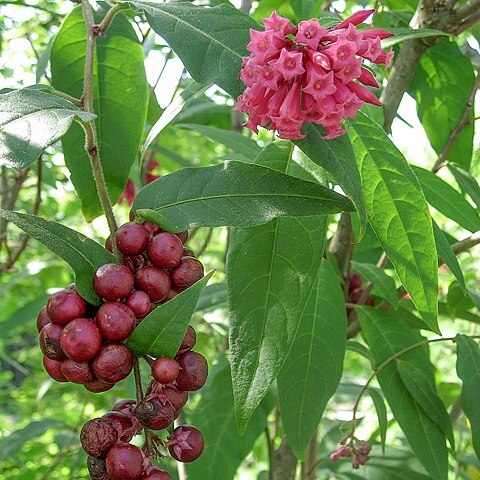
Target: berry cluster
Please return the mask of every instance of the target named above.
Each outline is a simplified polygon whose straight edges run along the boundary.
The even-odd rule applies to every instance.
[[[361,297],[364,291],[362,287],[363,279],[358,275],[354,274],[349,278],[348,289],[348,294],[347,301],[353,304],[357,304]],[[373,306],[373,300],[372,296],[368,296],[367,300],[365,301],[365,305],[369,306]],[[350,314],[351,310],[350,308],[347,308],[347,314]]]
[[[342,441],[340,446],[329,456],[332,461],[337,461],[342,458],[352,457],[352,465],[354,469],[358,469],[362,465],[366,464],[369,459],[369,454],[373,447],[367,442],[358,440],[354,438],[351,442],[346,443],[346,439]]]
[[[364,60],[389,67],[394,51],[384,52],[379,41],[393,35],[381,29],[357,30],[355,26],[365,21],[375,10],[362,10],[352,15],[335,26],[328,29],[321,26],[317,19],[300,22],[298,26],[293,26],[289,20],[273,12],[269,18],[263,19],[265,31],[250,30],[250,41],[246,48],[252,53],[249,57],[244,57],[240,79],[248,86],[243,94],[238,97],[236,109],[249,114],[249,121],[244,125],[257,133],[260,125],[277,132],[279,137],[293,140],[303,138],[300,129],[303,123],[315,123],[324,127],[328,134],[323,138],[330,139],[343,135],[342,120],[346,118],[354,118],[357,111],[365,102],[381,106],[376,96],[361,84],[375,87],[379,86],[370,70],[362,66]]]

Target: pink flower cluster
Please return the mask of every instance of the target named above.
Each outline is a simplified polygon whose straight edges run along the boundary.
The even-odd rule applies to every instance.
[[[327,131],[326,140],[343,135],[342,122],[343,118],[354,118],[357,111],[366,102],[381,106],[376,96],[362,85],[379,87],[372,73],[362,65],[363,59],[390,67],[393,51],[386,52],[382,50],[380,40],[393,35],[381,29],[358,30],[354,27],[366,20],[375,10],[363,10],[355,13],[331,29],[323,28],[316,19],[300,22],[298,27],[293,26],[288,19],[281,17],[274,11],[269,18],[263,19],[265,31],[250,30],[250,41],[247,46],[252,55],[244,57],[240,79],[248,86],[238,98],[235,109],[248,113],[249,119],[245,126],[258,133],[258,126],[263,126],[270,130],[276,130],[280,138],[293,140],[303,138],[300,129],[303,124],[311,122],[323,126]]]
[[[369,458],[369,454],[372,448],[372,446],[367,442],[357,440],[357,445],[355,446],[351,443],[347,445],[341,444],[330,456],[331,461],[337,461],[342,458],[348,457],[352,457],[352,465],[354,469],[358,469],[362,465],[366,464]]]

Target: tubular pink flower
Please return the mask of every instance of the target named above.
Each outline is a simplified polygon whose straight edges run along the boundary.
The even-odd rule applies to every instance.
[[[298,43],[306,45],[312,49],[316,49],[318,45],[325,35],[327,34],[328,30],[321,26],[316,19],[312,19],[307,21],[302,21],[298,26],[298,32],[294,39]]]
[[[358,78],[361,74],[361,60],[357,59],[346,65],[342,66],[342,68],[335,70],[335,77],[340,80],[346,85],[348,83],[354,79]]]
[[[356,59],[355,55],[357,51],[356,47],[354,47],[352,43],[343,41],[340,40],[332,44],[325,49],[324,52],[331,60],[333,69],[340,69],[345,66],[353,63]]]
[[[298,51],[289,51],[285,49],[282,49],[279,59],[274,62],[273,64],[276,68],[282,75],[285,80],[290,80],[295,76],[303,74],[306,71],[302,64],[303,58],[303,53]]]
[[[378,58],[383,51],[381,47],[380,39],[378,37],[374,39],[366,39],[361,42],[361,46],[357,52],[358,55],[375,63],[377,63]]]
[[[361,86],[355,82],[351,82],[346,86],[362,100],[367,103],[369,103],[381,107],[382,105],[378,99],[371,91],[366,88]]]
[[[310,94],[315,100],[320,100],[332,94],[337,90],[334,84],[334,75],[333,71],[326,73],[313,66],[307,70],[307,85],[303,88],[303,92]]]
[[[367,69],[363,67],[361,67],[361,74],[357,79],[357,80],[365,85],[371,86],[376,88],[380,87],[379,86],[375,78],[371,72]]]
[[[278,50],[275,46],[273,36],[273,31],[269,30],[262,32],[256,30],[250,29],[250,33],[251,41],[247,45],[247,50],[254,54],[257,60],[261,63],[263,63],[265,59],[274,53]]]
[[[394,34],[390,32],[386,31],[382,29],[368,29],[370,30],[365,30],[361,31],[363,39],[373,39],[379,37],[377,38],[383,39],[388,38],[394,36]]]
[[[361,10],[357,12],[348,17],[338,24],[335,28],[336,29],[346,28],[349,24],[356,25],[362,23],[370,17],[375,11],[373,8],[368,10]]]
[[[274,31],[274,36],[282,38],[289,34],[294,34],[298,31],[291,23],[288,19],[285,18],[278,15],[276,11],[273,11],[270,17],[262,19],[262,22],[266,29],[270,29]]]

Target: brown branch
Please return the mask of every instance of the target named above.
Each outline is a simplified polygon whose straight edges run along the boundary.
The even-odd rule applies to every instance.
[[[480,0],[469,0],[463,5],[458,7],[455,11],[456,18],[461,21],[465,20],[465,18],[475,13],[477,13],[480,9]]]
[[[479,22],[480,22],[480,11],[477,11],[477,12],[468,17],[463,21],[459,24],[455,31],[456,36],[457,35],[461,33],[470,28]]]
[[[294,480],[296,471],[297,460],[285,436],[282,439],[281,446],[275,451],[274,460],[273,480]]]
[[[329,245],[329,252],[335,256],[341,272],[344,275],[348,275],[350,270],[350,261],[352,256],[354,240],[353,228],[351,220],[351,213],[342,213],[335,233]]]

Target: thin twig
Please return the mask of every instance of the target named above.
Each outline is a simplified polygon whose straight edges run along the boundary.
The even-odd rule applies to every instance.
[[[99,36],[103,36],[108,28],[111,24],[114,18],[119,11],[125,10],[130,8],[128,3],[118,3],[110,8],[107,12],[101,23],[93,27],[93,33]]]

